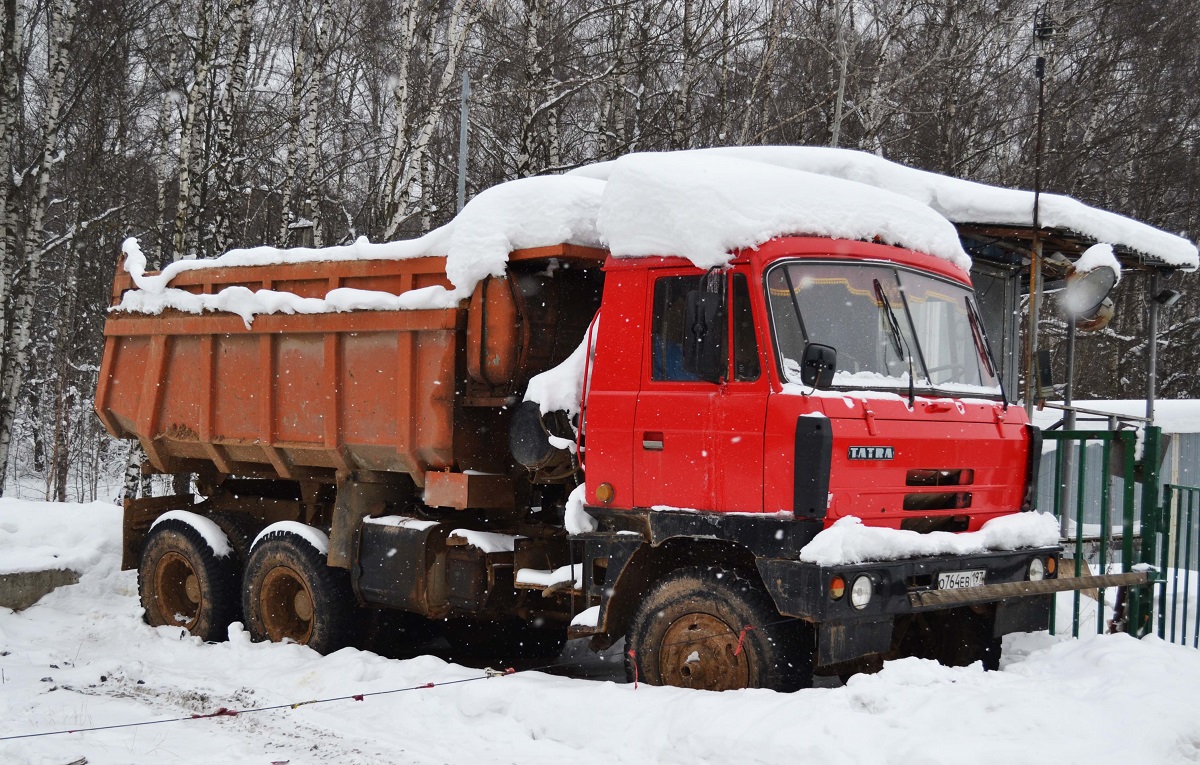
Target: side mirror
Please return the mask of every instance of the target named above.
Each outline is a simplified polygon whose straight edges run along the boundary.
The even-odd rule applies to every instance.
[[[707,382],[719,383],[725,374],[723,349],[726,339],[726,323],[724,315],[723,294],[691,290],[686,295],[683,358],[684,370]]]
[[[836,365],[836,350],[830,346],[814,343],[810,343],[805,346],[801,367],[801,379],[805,385],[818,389],[826,389],[832,386]]]

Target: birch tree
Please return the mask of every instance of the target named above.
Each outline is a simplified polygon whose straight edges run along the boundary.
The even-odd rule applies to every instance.
[[[436,130],[441,124],[453,87],[457,82],[463,49],[472,26],[478,19],[480,13],[465,0],[454,0],[444,25],[441,41],[442,66],[429,94],[427,107],[422,119],[418,121],[413,118],[412,94],[407,82],[398,82],[394,94],[395,101],[394,142],[384,187],[384,209],[388,212],[382,236],[388,239],[395,237],[403,224],[417,211],[412,208],[413,193],[419,186],[420,175]],[[405,9],[404,34],[409,36],[409,42],[402,44],[401,72],[407,72],[413,49],[411,35],[416,28],[413,17],[414,9],[411,2]]]
[[[51,176],[55,167],[65,159],[61,144],[60,125],[64,86],[70,59],[71,44],[77,10],[74,0],[58,0],[47,5],[47,73],[46,96],[41,127],[41,152],[31,173],[34,183],[23,250],[23,259],[15,271],[8,298],[12,304],[11,324],[5,324],[4,355],[0,365],[0,491],[5,484],[13,429],[18,402],[29,367],[29,355],[33,334],[34,308],[41,276],[41,265],[49,243],[45,228]]]

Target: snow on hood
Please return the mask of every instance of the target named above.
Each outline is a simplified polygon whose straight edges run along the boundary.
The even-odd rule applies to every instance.
[[[990,520],[977,532],[933,532],[922,534],[915,531],[866,526],[859,518],[852,516],[843,517],[814,537],[800,552],[800,561],[826,566],[854,564],[935,555],[969,555],[995,550],[1009,550],[1057,545],[1059,541],[1059,523],[1050,513],[1026,512],[1008,515]]]
[[[853,181],[905,196],[930,208],[955,224],[990,224],[1032,226],[1033,192],[992,186],[907,167],[864,152],[836,148],[776,146],[772,147],[728,147],[676,152],[677,157],[722,157],[739,159]],[[1039,204],[1039,219],[1042,227],[1067,229],[1097,241],[1126,247],[1174,266],[1196,270],[1199,261],[1195,244],[1185,239],[1124,216],[1090,207],[1070,197],[1042,192]],[[601,179],[608,178],[625,158],[576,169],[572,174]]]

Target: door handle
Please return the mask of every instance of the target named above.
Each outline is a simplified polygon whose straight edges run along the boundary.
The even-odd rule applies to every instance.
[[[663,433],[659,432],[646,432],[643,434],[642,445],[644,450],[653,451],[662,451],[664,448],[664,442]]]

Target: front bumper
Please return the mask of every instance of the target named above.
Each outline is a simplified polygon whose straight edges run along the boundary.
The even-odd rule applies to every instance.
[[[1015,551],[991,552],[972,555],[923,557],[918,559],[831,566],[825,566],[784,559],[758,559],[758,566],[764,582],[782,614],[816,622],[868,619],[998,601],[1007,598],[1049,593],[1058,590],[1024,591],[1031,585],[1064,583],[1059,589],[1081,589],[1090,585],[1073,586],[1078,580],[1046,579],[1036,583],[1026,581],[1029,564],[1033,558],[1054,559],[1056,566],[1061,549],[1056,546]],[[830,595],[829,584],[838,575],[849,585],[862,575],[868,576],[873,584],[871,600],[861,610],[852,606],[848,593],[836,599]],[[937,590],[939,573],[978,570],[986,571],[984,586],[965,589]]]
[[[1033,582],[1027,579],[1030,562],[1035,558],[1054,559],[1056,572],[1061,547],[1048,547],[960,556],[937,556],[911,560],[832,566],[824,566],[783,559],[759,558],[758,565],[762,578],[780,613],[815,623],[818,631],[818,665],[834,664],[874,653],[885,654],[891,650],[896,617],[968,607],[994,604],[993,636],[1048,628],[1050,596],[1056,592],[1102,587],[1143,585],[1153,581],[1154,574],[1145,572],[1071,578],[1048,578]],[[939,573],[985,570],[985,585],[959,589],[938,589]],[[851,605],[850,584],[865,574],[873,584],[871,600],[861,609]],[[839,598],[831,597],[830,582],[840,576],[846,584],[846,592]]]

